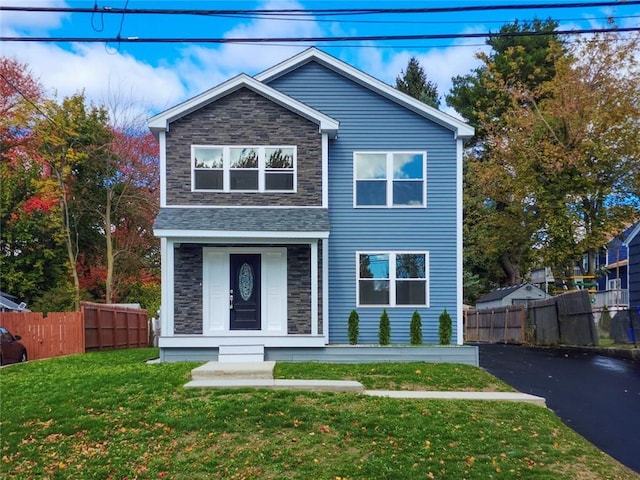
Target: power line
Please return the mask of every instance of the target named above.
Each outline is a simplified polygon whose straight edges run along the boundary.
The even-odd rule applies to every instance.
[[[456,33],[401,35],[364,35],[325,37],[266,37],[250,38],[246,37],[230,38],[177,38],[121,37],[108,37],[104,38],[94,37],[0,37],[1,42],[50,42],[101,43],[107,42],[134,43],[212,43],[220,44],[233,43],[239,44],[258,43],[329,43],[348,41],[392,41],[415,40],[457,39],[476,38],[517,37],[559,35],[579,35],[599,33],[624,33],[640,31],[640,26],[634,27],[617,27],[543,31],[512,32]]]
[[[140,14],[175,15],[236,15],[249,14],[272,15],[355,15],[396,14],[443,13],[507,10],[549,9],[565,9],[603,7],[618,7],[640,5],[640,0],[610,1],[580,2],[524,4],[488,5],[447,7],[393,8],[357,9],[352,8],[336,9],[133,9],[112,7],[92,8],[68,7],[38,7],[16,6],[0,6],[0,11],[34,12],[53,13],[71,13]]]

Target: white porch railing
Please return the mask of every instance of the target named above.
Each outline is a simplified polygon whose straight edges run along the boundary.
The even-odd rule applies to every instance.
[[[591,305],[595,309],[600,309],[605,306],[608,308],[614,307],[619,308],[629,308],[629,295],[627,289],[616,289],[614,290],[600,291],[595,293],[595,302]]]

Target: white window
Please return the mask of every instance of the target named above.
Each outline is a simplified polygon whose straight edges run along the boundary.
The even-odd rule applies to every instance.
[[[191,147],[192,159],[192,191],[254,192],[294,192],[296,184],[296,156],[297,150],[295,146],[211,146],[195,145]]]
[[[428,273],[429,256],[428,252],[380,252],[370,253],[358,252],[356,256],[357,268],[357,306],[429,306]]]
[[[354,152],[354,206],[371,208],[378,207],[395,208],[422,207],[426,206],[426,152]]]

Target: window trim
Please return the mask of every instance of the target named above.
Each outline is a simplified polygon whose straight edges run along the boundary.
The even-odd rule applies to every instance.
[[[353,208],[364,209],[380,208],[397,209],[406,209],[427,208],[427,150],[394,150],[386,151],[374,150],[370,151],[366,150],[353,151],[352,165],[353,185]],[[394,181],[393,174],[393,156],[396,154],[407,154],[422,155],[423,159],[422,172],[422,204],[418,205],[393,205],[393,185]],[[356,159],[358,154],[369,154],[386,155],[386,177],[384,180],[386,183],[386,200],[385,204],[377,205],[358,205],[357,200],[357,164]],[[419,179],[413,179],[415,182]],[[377,180],[382,182],[382,179]]]
[[[241,193],[265,193],[269,194],[274,193],[279,194],[284,193],[289,194],[297,192],[297,146],[293,145],[221,145],[199,144],[192,144],[190,151],[191,192]],[[230,153],[231,149],[254,149],[258,150],[258,189],[253,190],[239,189],[231,189],[231,174]],[[291,170],[293,177],[293,188],[284,190],[266,189],[266,181],[267,175],[274,169],[266,169],[265,149],[273,149],[272,148],[293,149],[293,167]],[[195,168],[195,153],[196,149],[222,149],[223,153],[223,164],[222,168],[223,178],[223,189],[208,189],[196,188],[196,171],[202,171],[213,170],[215,169],[199,168]],[[252,169],[239,169],[242,170],[254,170]]]
[[[376,250],[362,251],[360,250],[355,252],[356,282],[356,307],[361,308],[430,308],[430,260],[429,251],[423,250],[418,251],[404,250],[393,251],[383,250]],[[396,304],[396,284],[398,280],[410,280],[408,279],[399,279],[396,275],[396,256],[405,254],[419,254],[425,256],[425,304]],[[389,288],[389,304],[362,304],[360,301],[360,280],[368,280],[360,277],[360,255],[388,255],[389,259],[389,270],[388,274]]]

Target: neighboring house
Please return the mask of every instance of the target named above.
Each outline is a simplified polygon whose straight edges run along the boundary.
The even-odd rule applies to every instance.
[[[26,312],[30,311],[26,309],[26,305],[24,302],[18,303],[18,298],[12,295],[0,291],[0,312]]]
[[[349,312],[357,309],[360,319],[360,343],[377,343],[379,319],[384,308],[390,314],[392,343],[408,343],[411,314],[420,311],[425,343],[438,343],[438,317],[445,308],[452,315],[455,343],[462,344],[462,153],[464,141],[474,135],[471,126],[419,101],[313,47],[253,77],[241,74],[150,119],[149,126],[160,142],[161,206],[153,230],[161,240],[162,267],[161,360],[212,359],[243,352],[259,360],[274,351],[309,351],[309,358],[328,344],[346,344]]]
[[[632,225],[625,230],[617,237],[611,239],[603,249],[597,260],[598,268],[605,273],[597,278],[597,283],[598,291],[615,290],[626,290],[628,287],[627,281],[628,263],[628,249],[624,242],[632,231],[635,225]]]
[[[598,270],[602,272],[596,279],[597,285],[597,291],[594,295],[594,310],[599,310],[606,306],[611,310],[615,310],[626,309],[629,305],[628,287],[629,273],[629,254],[626,242],[636,225],[631,225],[622,232],[619,236],[612,238],[602,250],[597,260],[597,264]]]
[[[628,250],[628,267],[627,276],[628,288],[629,306],[630,310],[637,311],[640,315],[640,222],[637,222],[624,241],[624,244]]]
[[[498,288],[486,294],[477,300],[475,308],[480,309],[517,305],[526,305],[530,302],[544,299],[552,297],[539,288],[532,284],[528,283],[523,284]]]

